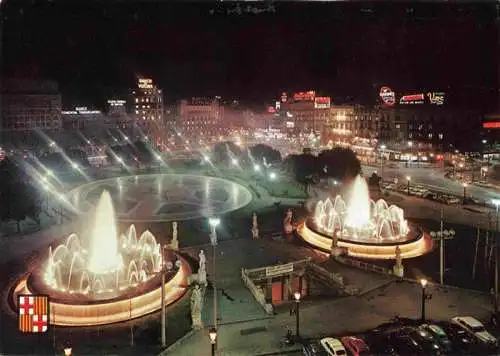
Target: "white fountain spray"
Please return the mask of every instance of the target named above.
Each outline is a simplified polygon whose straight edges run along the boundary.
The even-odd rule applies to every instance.
[[[345,222],[346,226],[360,228],[366,225],[370,222],[370,203],[369,190],[365,179],[358,175],[354,180],[352,185],[350,194],[350,198],[347,210],[347,217]]]

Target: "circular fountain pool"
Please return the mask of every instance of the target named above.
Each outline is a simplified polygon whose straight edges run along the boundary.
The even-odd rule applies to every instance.
[[[366,182],[362,177],[358,176],[354,181],[349,193],[347,202],[339,195],[332,199],[328,198],[317,202],[314,208],[313,215],[298,227],[297,231],[303,240],[312,245],[329,252],[335,239],[338,247],[347,249],[349,255],[365,258],[384,259],[394,259],[396,246],[400,247],[402,258],[416,257],[426,253],[432,249],[432,242],[426,234],[415,226],[411,226],[404,217],[404,211],[400,207],[388,204],[382,199],[375,201],[371,200]]]

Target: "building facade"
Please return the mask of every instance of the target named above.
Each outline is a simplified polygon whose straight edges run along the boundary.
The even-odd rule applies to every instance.
[[[59,92],[57,83],[50,81],[42,81],[20,80],[11,79],[4,82],[2,101],[2,129],[6,131],[27,131],[37,129],[51,131],[58,131],[62,128],[61,105],[61,95]]]
[[[178,110],[176,124],[177,130],[184,136],[192,139],[203,138],[208,139],[221,136],[226,133],[227,130],[223,127],[224,107],[220,105],[219,98],[192,98],[189,100],[181,100],[178,105]]]
[[[135,89],[132,90],[133,110],[135,125],[155,146],[159,148],[165,145],[167,132],[164,117],[164,100],[162,90],[157,87],[150,78],[140,78]]]

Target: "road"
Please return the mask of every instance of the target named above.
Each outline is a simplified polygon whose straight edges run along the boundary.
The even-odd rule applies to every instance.
[[[400,183],[405,182],[407,176],[411,176],[411,184],[423,184],[435,189],[449,192],[458,195],[462,195],[464,191],[462,183],[444,177],[444,172],[442,169],[434,168],[428,168],[406,167],[402,165],[397,167],[392,167],[384,166],[383,176],[384,180],[393,180],[397,177]],[[466,189],[466,194],[475,198],[486,201],[490,201],[492,199],[500,199],[500,190],[489,189],[477,186],[469,185]],[[362,169],[365,176],[369,176],[376,171],[380,174],[380,167],[362,165]]]

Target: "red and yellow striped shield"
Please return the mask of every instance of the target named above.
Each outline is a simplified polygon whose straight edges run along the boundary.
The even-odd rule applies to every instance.
[[[48,331],[49,321],[49,300],[48,296],[42,295],[18,295],[18,309],[19,331],[27,333],[42,333]]]

